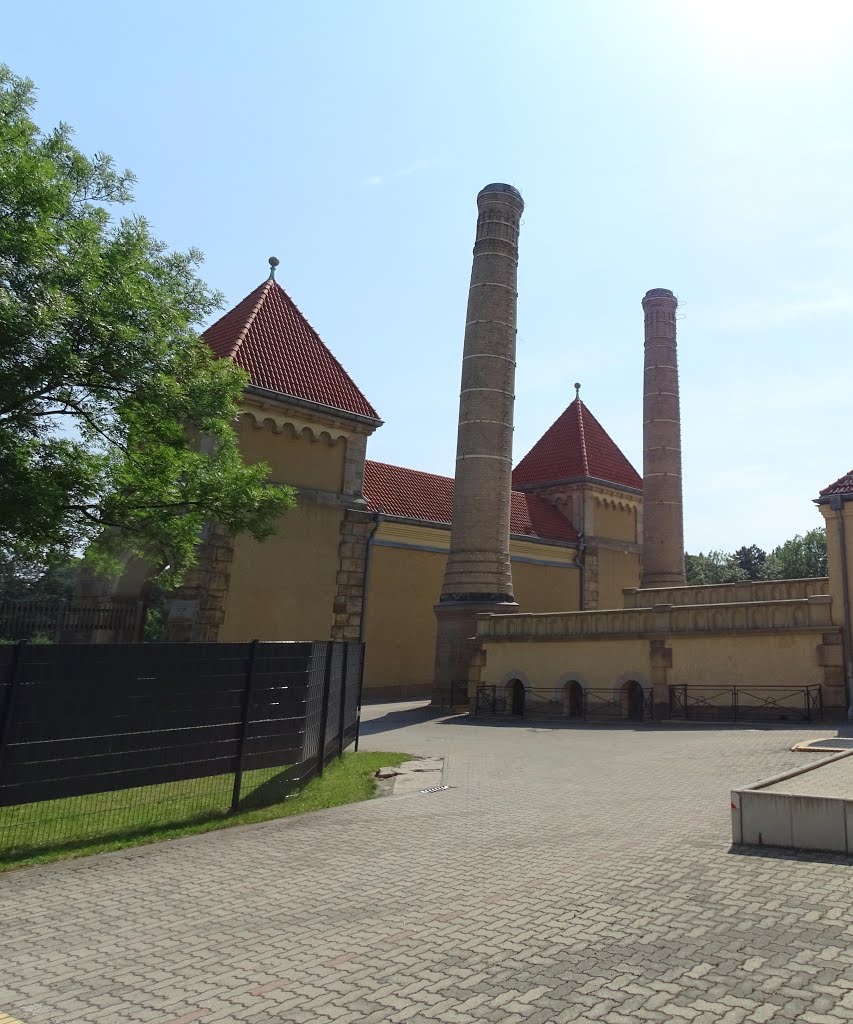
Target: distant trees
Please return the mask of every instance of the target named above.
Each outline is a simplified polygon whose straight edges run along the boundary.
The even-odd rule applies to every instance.
[[[17,552],[4,551],[0,547],[0,601],[11,600],[31,600],[49,603],[71,599],[81,559],[74,556],[58,556],[46,564],[40,560],[31,560]]]
[[[715,550],[695,555],[685,554],[685,572],[688,585],[703,585],[758,580],[788,579],[818,577],[826,576],[828,571],[825,529],[816,528],[803,535],[798,535],[772,550],[769,554],[754,544],[731,553]]]

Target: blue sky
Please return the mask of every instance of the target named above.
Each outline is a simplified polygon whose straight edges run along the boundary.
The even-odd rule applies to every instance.
[[[265,278],[270,254],[281,258],[278,278],[386,420],[369,445],[370,458],[452,474],[462,338],[478,188],[494,180],[519,186],[526,200],[521,246],[515,457],[522,456],[572,399],[575,379],[589,407],[641,471],[642,295],[650,287],[671,287],[680,298],[679,347],[682,390],[686,544],[691,551],[756,543],[767,548],[823,522],[810,499],[853,465],[850,394],[853,383],[853,6],[844,0],[527,0],[454,0],[237,4],[210,0],[128,5],[47,1],[5,10],[2,59],[39,86],[38,120],[46,128],[62,118],[75,127],[80,148],[108,152],[138,175],[137,206],[170,245],[204,250],[204,277],[233,304]]]

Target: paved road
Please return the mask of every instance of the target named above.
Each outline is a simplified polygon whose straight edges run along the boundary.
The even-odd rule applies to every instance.
[[[0,876],[0,1010],[28,1024],[52,1022],[191,1024],[221,1022],[371,1022],[544,1024],[657,1021],[727,1024],[797,1021],[826,1024],[853,1019],[853,866],[840,858],[729,852],[729,789],[821,755],[791,753],[786,749],[815,730],[547,729],[441,720],[386,705],[372,709],[365,747],[447,755],[449,792],[379,800],[290,819]]]

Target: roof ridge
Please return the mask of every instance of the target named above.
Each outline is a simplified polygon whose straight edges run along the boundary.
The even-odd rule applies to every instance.
[[[260,287],[260,293],[257,301],[248,316],[244,326],[238,335],[236,340],[230,353],[230,357],[234,359],[254,322],[260,309],[268,294],[271,286],[277,284],[271,276]]]
[[[411,473],[416,473],[420,475],[433,477],[444,480],[454,480],[454,477],[444,474],[440,474],[399,465],[395,463],[389,463],[373,459],[367,459],[366,461],[374,465],[392,469],[400,470]]]
[[[583,411],[585,407],[578,395],[574,401],[577,406],[577,410],[580,440],[582,463],[585,476],[589,476],[589,463],[584,424]]]

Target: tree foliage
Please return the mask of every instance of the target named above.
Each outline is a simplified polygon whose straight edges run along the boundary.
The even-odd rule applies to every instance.
[[[72,597],[79,569],[80,559],[59,557],[52,559],[45,564],[42,560],[31,561],[13,553],[0,551],[0,600],[32,600],[46,602],[68,600]]]
[[[232,426],[246,376],[228,360],[215,360],[197,330],[221,300],[195,275],[202,256],[195,250],[174,253],[152,235],[146,220],[134,214],[117,218],[116,211],[132,202],[133,174],[116,170],[112,159],[101,153],[90,159],[72,145],[72,132],[64,124],[44,134],[33,121],[34,85],[0,65],[0,552],[35,560],[90,547],[89,557],[115,569],[118,556],[132,552],[150,560],[166,582],[176,582],[191,564],[204,523],[215,520],[234,533],[248,531],[261,540],[273,532],[275,519],[294,502],[291,489],[266,486],[267,465],[244,466]]]
[[[748,579],[753,580],[758,580],[762,578],[767,557],[766,552],[753,543],[748,547],[741,547],[734,553],[734,557],[741,569],[745,572]]]
[[[701,585],[756,580],[789,579],[819,577],[824,577],[828,574],[826,536],[824,528],[816,528],[803,535],[798,535],[775,548],[768,554],[754,544],[747,547],[742,547],[735,552],[712,551],[707,554],[685,555],[686,581],[688,585]]]
[[[803,535],[797,535],[776,548],[768,555],[765,579],[783,579],[823,577],[828,574],[827,546],[825,528],[816,528]]]
[[[686,580],[689,585],[705,585],[740,582],[749,579],[748,575],[740,565],[735,555],[717,550],[713,550],[705,554],[701,552],[697,555],[685,554],[685,568]]]

